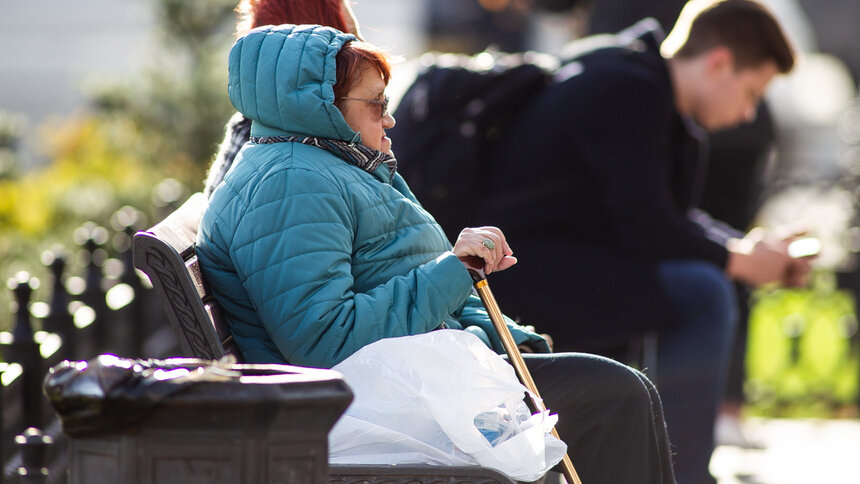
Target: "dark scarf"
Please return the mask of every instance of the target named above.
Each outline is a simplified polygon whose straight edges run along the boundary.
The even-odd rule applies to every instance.
[[[284,142],[295,142],[313,146],[323,149],[344,160],[372,174],[383,162],[388,166],[390,177],[393,178],[397,167],[396,159],[392,156],[382,152],[365,146],[359,143],[350,143],[345,141],[325,138],[313,137],[285,136],[261,137],[251,136],[249,141],[259,144],[266,144]]]

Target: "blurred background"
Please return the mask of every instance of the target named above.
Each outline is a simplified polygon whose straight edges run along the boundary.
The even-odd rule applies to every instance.
[[[202,186],[204,176],[232,110],[226,95],[226,58],[233,39],[235,0],[92,0],[85,2],[44,0],[37,2],[4,2],[0,26],[0,275],[14,287],[22,279],[21,270],[40,280],[27,304],[36,331],[43,329],[55,278],[66,286],[71,299],[81,299],[87,267],[97,265],[105,291],[119,285],[128,268],[120,255],[128,249],[128,233],[152,225]],[[777,130],[775,146],[761,172],[763,187],[753,223],[771,228],[799,218],[824,243],[812,286],[803,290],[761,289],[752,296],[745,389],[747,414],[765,417],[857,419],[860,396],[860,337],[856,313],[860,282],[857,254],[860,250],[860,99],[857,94],[860,75],[860,3],[856,0],[765,0],[783,23],[801,55],[796,70],[774,82],[766,98]],[[401,58],[390,90],[395,102],[414,76],[415,59],[430,50],[475,54],[491,45],[503,51],[535,50],[558,54],[567,42],[590,33],[617,31],[646,16],[655,16],[668,32],[683,2],[651,0],[354,0],[354,9],[366,38]],[[23,311],[10,290],[0,292],[0,330],[12,331],[15,317]],[[67,262],[62,276],[51,272],[49,263],[61,257]]]

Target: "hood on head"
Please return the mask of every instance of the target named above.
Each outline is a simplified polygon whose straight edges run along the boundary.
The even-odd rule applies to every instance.
[[[233,106],[246,117],[252,120],[252,135],[260,136],[299,135],[354,141],[357,135],[347,124],[338,108],[334,106],[334,94],[333,87],[336,82],[336,55],[343,45],[355,37],[332,28],[312,25],[259,26],[236,41],[229,54],[228,95]]]

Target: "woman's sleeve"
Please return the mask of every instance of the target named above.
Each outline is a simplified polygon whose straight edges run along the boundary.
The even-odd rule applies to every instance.
[[[233,249],[234,263],[259,316],[273,341],[288,362],[296,365],[330,367],[344,359],[362,347],[383,338],[419,334],[437,328],[446,317],[456,311],[469,295],[471,279],[457,258],[449,252],[364,293],[355,292],[352,274],[353,241],[356,236],[353,213],[339,188],[317,173],[292,170],[288,173],[276,174],[260,184],[239,227]]]
[[[504,347],[483,304],[478,296],[470,295],[463,307],[458,319],[465,328],[469,326],[477,326],[484,330],[489,337],[493,350],[499,353],[505,353]],[[550,349],[545,339],[527,327],[521,326],[506,316],[505,320],[517,345],[525,344],[533,348],[536,352],[549,353]]]

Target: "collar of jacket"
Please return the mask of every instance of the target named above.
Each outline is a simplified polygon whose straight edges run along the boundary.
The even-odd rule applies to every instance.
[[[357,132],[351,141],[314,137],[290,136],[251,136],[249,142],[257,144],[290,143],[299,143],[316,147],[322,149],[339,158],[369,173],[384,183],[391,184],[397,167],[397,162],[393,155],[360,144],[360,137]]]

